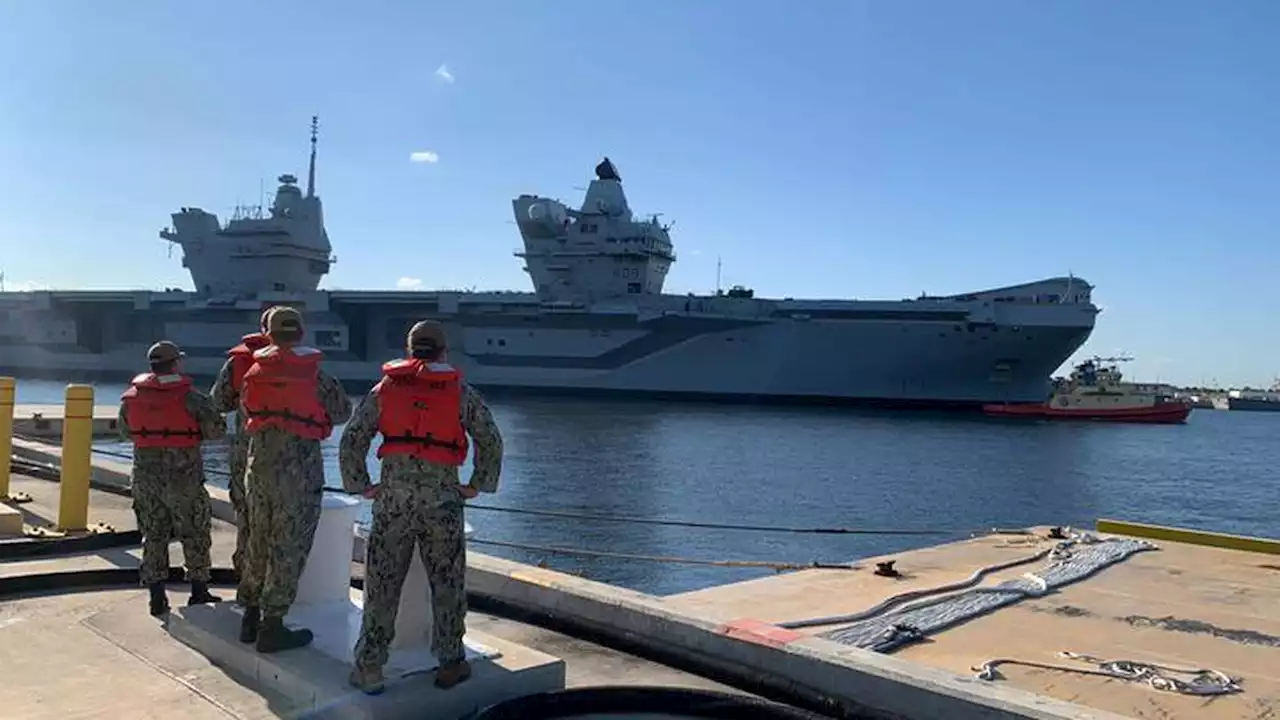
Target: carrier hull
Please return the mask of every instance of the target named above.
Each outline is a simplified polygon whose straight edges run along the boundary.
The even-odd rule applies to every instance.
[[[991,307],[980,299],[970,302],[778,301],[717,297],[652,299],[645,306],[551,309],[527,293],[423,293],[323,291],[290,297],[262,297],[217,307],[193,293],[0,293],[0,371],[18,376],[121,381],[140,371],[147,345],[162,337],[183,346],[188,372],[205,378],[214,376],[225,359],[225,351],[256,326],[262,307],[284,302],[300,308],[306,314],[308,341],[325,352],[327,369],[354,392],[363,392],[377,380],[381,362],[399,355],[407,327],[428,317],[443,322],[450,337],[450,359],[476,387],[493,391],[789,403],[955,406],[1044,401],[1051,373],[1090,336],[1095,311],[1075,304]]]

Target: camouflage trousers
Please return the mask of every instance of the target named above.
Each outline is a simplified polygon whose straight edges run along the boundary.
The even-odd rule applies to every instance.
[[[237,532],[236,543],[232,558],[232,564],[238,578],[244,574],[244,559],[248,547],[251,519],[249,515],[245,476],[247,468],[248,436],[241,431],[230,436],[229,451],[229,466],[230,470],[229,487],[230,501],[235,512]]]
[[[467,608],[465,589],[466,557],[462,501],[453,490],[436,485],[430,488],[404,487],[408,483],[389,484],[385,481],[374,500],[372,524],[368,541],[364,587],[363,619],[360,637],[355,648],[355,664],[361,668],[380,668],[387,662],[394,637],[400,594],[416,547],[420,553],[427,572],[432,594],[433,628],[432,649],[441,664],[462,660],[466,655],[463,641]]]
[[[169,546],[173,540],[180,540],[189,581],[208,582],[211,575],[212,515],[209,495],[200,472],[193,475],[162,475],[135,470],[132,480],[133,507],[139,528],[143,536],[142,561],[139,578],[144,586],[168,580],[170,567]]]
[[[324,473],[320,443],[290,436],[282,439],[280,435],[267,431],[250,439],[246,481],[250,528],[243,572],[239,580],[237,602],[242,605],[260,607],[265,617],[284,617],[296,597],[298,584],[311,549],[321,513]]]

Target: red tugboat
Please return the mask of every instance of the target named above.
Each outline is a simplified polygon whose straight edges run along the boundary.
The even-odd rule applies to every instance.
[[[1116,363],[1132,358],[1103,358],[1095,357],[1078,364],[1067,379],[1056,378],[1049,400],[1044,403],[1018,404],[989,404],[982,407],[988,415],[1013,418],[1176,424],[1185,422],[1192,409],[1190,404],[1174,398],[1160,386],[1125,383]]]

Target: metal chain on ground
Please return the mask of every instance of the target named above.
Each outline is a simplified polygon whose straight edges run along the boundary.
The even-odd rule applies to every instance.
[[[1049,553],[1052,562],[1037,573],[1030,573],[992,587],[973,588],[949,595],[924,600],[888,613],[862,619],[849,626],[822,633],[820,637],[853,646],[880,652],[890,652],[903,645],[919,641],[929,635],[975,618],[1028,597],[1039,597],[1054,589],[1083,579],[1136,553],[1156,549],[1149,541],[1124,538],[1101,540],[1089,533],[1073,533],[1070,538],[1057,544]]]
[[[980,680],[993,681],[1002,677],[996,668],[1002,665],[1017,665],[1041,669],[1125,680],[1144,683],[1156,690],[1196,696],[1212,696],[1244,692],[1238,680],[1214,669],[1198,668],[1180,668],[1153,663],[1146,663],[1130,660],[1107,660],[1093,656],[1063,650],[1058,656],[1095,666],[1087,668],[1007,658],[993,659],[972,668]],[[1186,681],[1172,675],[1190,676]]]
[[[986,534],[1026,534],[1027,530],[994,528],[982,531],[964,531],[940,529],[877,529],[802,527],[718,523],[707,522],[631,517],[539,509],[515,508],[469,503],[467,509],[565,519],[721,530],[763,532],[786,534],[868,535],[903,536],[965,537]],[[108,456],[132,461],[132,455],[95,447],[93,451]],[[229,478],[229,472],[219,468],[206,468],[206,472]]]

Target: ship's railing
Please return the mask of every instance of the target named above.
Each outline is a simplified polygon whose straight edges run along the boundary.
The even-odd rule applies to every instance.
[[[533,250],[525,248],[517,248],[511,251],[513,256],[518,257],[551,258],[560,257],[624,256],[629,255],[644,258],[655,256],[675,262],[678,258],[674,250],[667,250],[657,247],[638,247],[608,246],[603,249],[594,245],[590,247],[574,247],[568,246],[557,249]]]

